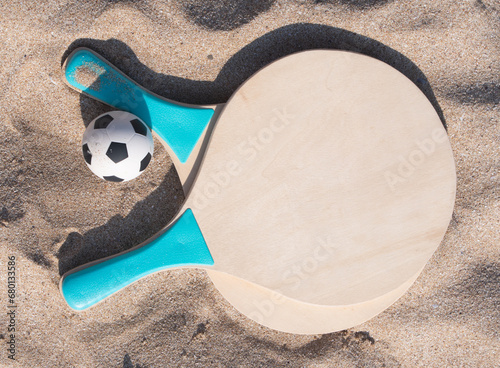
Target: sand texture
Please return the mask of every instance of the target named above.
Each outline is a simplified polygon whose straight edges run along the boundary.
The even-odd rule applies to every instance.
[[[185,0],[157,1],[54,0],[48,1],[0,1],[0,367],[107,367],[134,368],[177,367],[500,367],[500,126],[500,3],[496,0],[277,0]],[[400,70],[421,89],[435,107],[447,129],[456,160],[457,196],[453,218],[440,247],[410,290],[384,313],[350,330],[315,336],[280,333],[256,324],[233,309],[219,294],[203,270],[177,270],[147,277],[92,309],[79,314],[67,308],[57,289],[61,275],[74,267],[125,250],[145,240],[165,226],[184,201],[182,189],[168,155],[157,141],[151,166],[138,179],[122,184],[105,182],[93,175],[84,164],[80,144],[83,132],[92,119],[111,108],[75,92],[63,82],[60,69],[63,59],[78,46],[86,46],[100,53],[128,75],[157,94],[181,102],[207,104],[225,102],[235,89],[256,70],[280,57],[303,49],[322,48],[351,50],[375,57]],[[9,321],[7,271],[9,256],[16,256],[16,361],[8,359]]]

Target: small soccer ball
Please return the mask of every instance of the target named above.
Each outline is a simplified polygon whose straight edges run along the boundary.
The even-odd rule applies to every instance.
[[[148,126],[140,119],[131,113],[120,111],[113,111],[101,115],[92,121],[87,128],[82,138],[82,149],[84,158],[87,165],[94,174],[105,180],[116,182],[128,181],[140,175],[148,165],[152,157],[154,149],[152,134]]]

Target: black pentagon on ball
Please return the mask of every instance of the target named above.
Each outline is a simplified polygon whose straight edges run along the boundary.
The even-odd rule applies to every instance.
[[[118,177],[114,176],[103,176],[104,179],[108,181],[115,182],[121,182],[125,179],[122,179]]]
[[[144,123],[137,119],[134,119],[129,122],[132,124],[134,131],[138,134],[145,136],[147,136],[147,132],[148,128]]]
[[[113,121],[113,117],[110,115],[105,115],[103,116],[102,116],[96,120],[94,125],[94,129],[104,129]]]
[[[128,156],[127,148],[125,143],[113,142],[112,141],[107,151],[106,154],[113,162],[117,163],[127,158]]]
[[[92,155],[89,148],[87,144],[84,144],[82,147],[83,154],[84,158],[88,165],[92,164],[91,163]]]
[[[141,160],[140,166],[140,170],[138,171],[142,172],[148,165],[152,157],[150,153],[146,153],[148,154]]]

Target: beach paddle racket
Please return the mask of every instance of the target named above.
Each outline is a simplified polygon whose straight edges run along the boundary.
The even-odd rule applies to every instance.
[[[60,287],[69,305],[76,309],[84,309],[143,276],[169,267],[196,266],[230,274],[294,300],[323,306],[348,305],[379,298],[400,287],[418,273],[439,243],[448,224],[453,204],[455,183],[453,162],[447,137],[432,106],[411,82],[387,65],[365,56],[339,51],[308,51],[284,58],[259,71],[235,93],[219,118],[194,187],[176,221],[159,236],[141,247],[76,270],[64,276]],[[187,154],[179,153],[179,162],[186,164],[209,125],[208,121]],[[143,118],[154,111],[142,96],[135,105],[143,109],[142,115],[123,107]],[[102,88],[104,77],[99,85],[83,86],[86,93]],[[99,71],[99,64],[91,59],[85,66]],[[115,102],[96,97],[114,106]],[[153,119],[151,125],[154,130],[157,120]]]

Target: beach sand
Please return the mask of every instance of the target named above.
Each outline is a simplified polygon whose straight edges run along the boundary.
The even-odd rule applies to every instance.
[[[191,0],[157,1],[52,0],[43,4],[26,1],[0,2],[0,246],[0,367],[122,367],[127,368],[178,367],[498,367],[500,358],[500,179],[498,172],[500,165],[500,4],[497,0],[435,1],[430,0],[216,1]],[[94,177],[82,159],[80,140],[89,121],[112,108],[78,94],[63,82],[60,69],[64,57],[77,46],[87,46],[100,53],[137,82],[160,95],[185,103],[206,104],[225,102],[235,89],[257,69],[284,55],[310,48],[331,48],[355,51],[373,56],[395,67],[413,81],[429,98],[447,128],[456,161],[457,195],[453,217],[443,242],[411,289],[385,312],[365,323],[345,331],[321,335],[294,335],[267,329],[240,314],[218,293],[203,270],[174,270],[146,278],[90,310],[78,314],[68,308],[58,290],[60,275],[74,267],[125,250],[145,240],[167,224],[184,200],[182,189],[167,153],[157,141],[151,166],[138,179],[118,185]],[[8,358],[10,312],[7,288],[8,257],[16,257],[15,361]]]

